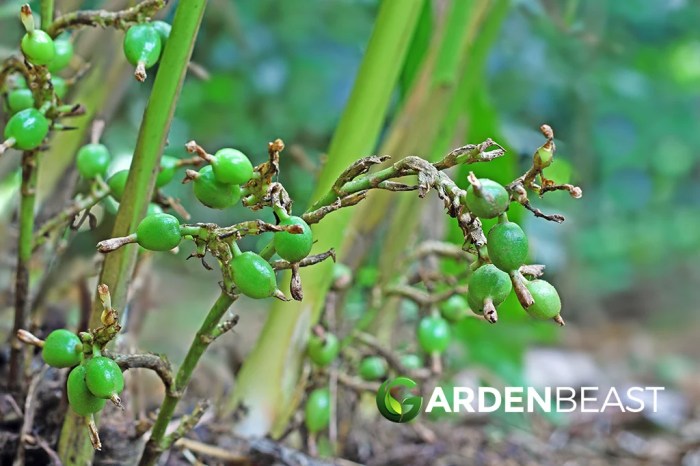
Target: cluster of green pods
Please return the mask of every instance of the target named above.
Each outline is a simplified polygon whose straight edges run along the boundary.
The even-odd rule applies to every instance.
[[[98,412],[103,408],[108,399],[120,404],[119,395],[124,387],[124,381],[121,369],[114,360],[101,355],[95,350],[86,358],[83,344],[77,335],[65,329],[59,329],[51,332],[44,341],[42,349],[42,357],[49,366],[59,368],[72,368],[67,379],[67,393],[69,404],[73,411],[82,416],[88,416]]]

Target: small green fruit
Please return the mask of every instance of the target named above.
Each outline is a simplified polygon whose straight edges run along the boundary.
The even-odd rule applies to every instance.
[[[91,358],[86,364],[85,381],[90,392],[97,398],[110,399],[117,397],[124,387],[124,381],[122,372],[117,363],[109,358],[100,356]]]
[[[137,24],[129,28],[126,33],[123,44],[123,50],[128,62],[135,66],[142,64],[146,69],[150,68],[156,64],[160,56],[162,48],[161,39],[157,30],[151,24]]]
[[[180,224],[177,218],[164,212],[146,216],[139,224],[136,231],[137,241],[139,245],[148,250],[155,251],[168,251],[176,247],[180,244],[181,238]]]
[[[307,350],[310,359],[319,366],[323,367],[332,363],[338,356],[340,349],[340,345],[338,339],[334,334],[326,332],[323,339],[316,335],[312,335],[309,340]]]
[[[15,113],[25,109],[34,108],[34,100],[33,95],[31,90],[25,88],[23,89],[16,89],[8,93],[7,97],[7,101],[8,107],[11,113]]]
[[[76,157],[76,167],[81,176],[86,179],[92,179],[98,176],[105,176],[111,160],[111,156],[109,151],[106,146],[97,143],[85,144],[80,148]]]
[[[110,189],[110,193],[112,197],[120,202],[124,194],[127,180],[129,174],[129,170],[125,169],[117,172],[112,175],[108,181],[108,185]]]
[[[434,317],[424,317],[420,322],[418,328],[418,341],[421,347],[428,353],[437,352],[443,352],[449,345],[451,338],[451,333],[449,325],[447,321],[440,317]]]
[[[485,264],[473,272],[469,279],[469,294],[476,300],[483,303],[484,300],[491,299],[495,307],[499,305],[509,296],[512,289],[512,284],[509,275],[491,264]]]
[[[60,368],[72,367],[80,363],[80,359],[82,348],[82,344],[78,336],[71,332],[65,329],[59,329],[51,332],[45,340],[42,350],[42,356],[45,362],[51,367]]]
[[[311,229],[307,223],[300,217],[293,216],[286,219],[281,220],[279,224],[284,226],[295,225],[299,225],[302,229],[302,233],[296,234],[284,231],[275,233],[273,239],[273,244],[280,257],[290,262],[298,262],[307,256],[311,250],[313,243],[313,237]]]
[[[500,269],[506,272],[518,270],[520,266],[524,264],[528,254],[528,240],[523,230],[516,224],[512,222],[503,222],[495,225],[489,232],[487,236],[487,247],[490,259],[493,264]]]
[[[54,59],[55,53],[55,47],[54,42],[47,33],[36,28],[34,31],[26,33],[21,40],[21,49],[28,61],[35,65],[48,65]]]
[[[475,314],[483,314],[484,308],[484,300],[480,301],[474,297],[470,292],[467,296],[467,301],[470,308]]]
[[[236,203],[240,198],[240,187],[237,185],[229,185],[218,182],[214,176],[211,165],[207,165],[199,170],[199,175],[194,181],[194,194],[199,201],[206,206],[215,209],[224,209]]]
[[[358,371],[361,378],[368,381],[381,379],[386,376],[387,370],[387,366],[385,360],[378,356],[367,356],[361,362]]]
[[[15,138],[14,148],[27,151],[35,149],[40,146],[42,142],[49,132],[49,123],[43,114],[36,109],[32,108],[27,108],[16,113],[9,119],[4,131],[4,135],[6,139]]]
[[[54,90],[54,92],[59,99],[63,99],[68,91],[67,82],[62,78],[57,76],[51,78],[51,82]]]
[[[28,87],[27,82],[25,78],[22,74],[17,73],[9,76],[6,81],[6,86],[10,89],[27,89]]]
[[[400,361],[404,368],[411,370],[419,369],[423,367],[423,361],[421,357],[415,354],[406,354],[400,357]]]
[[[311,433],[317,433],[328,426],[330,419],[330,394],[329,390],[324,388],[314,390],[309,394],[305,408],[305,423],[307,430]]]
[[[534,300],[534,304],[526,309],[527,313],[534,318],[543,319],[550,319],[559,315],[562,307],[561,300],[557,291],[551,284],[544,280],[538,279],[530,281],[526,285],[527,289],[529,290]]]
[[[273,295],[277,288],[275,273],[272,267],[264,258],[253,252],[245,252],[235,256],[231,262],[231,268],[235,285],[242,294],[255,299],[261,299],[269,297]]]
[[[217,181],[224,184],[236,184],[241,185],[247,183],[251,178],[253,174],[253,166],[247,156],[238,150],[230,148],[225,148],[216,152],[211,162],[214,175]]]
[[[157,204],[153,203],[149,203],[147,210],[147,216],[164,213],[164,212],[161,206]]]
[[[161,39],[162,49],[164,49],[167,41],[169,38],[171,31],[171,26],[169,23],[162,21],[159,20],[151,22],[152,27],[157,31]]]
[[[466,316],[469,307],[464,297],[460,295],[454,295],[441,303],[440,308],[441,315],[446,319],[453,322],[461,319]]]
[[[81,416],[87,416],[99,412],[105,406],[106,400],[94,396],[88,388],[86,381],[86,366],[80,365],[74,368],[70,373],[67,380],[67,395],[70,406],[74,412]]]
[[[469,210],[478,217],[490,219],[498,216],[507,210],[510,202],[509,194],[502,185],[489,179],[484,178],[478,180],[481,185],[480,191],[475,190],[473,186],[470,185],[467,190],[466,200],[466,204]]]
[[[178,159],[174,157],[166,155],[162,155],[160,163],[160,170],[157,176],[156,182],[156,186],[159,188],[164,186],[168,184],[174,177],[176,173],[178,166]]]
[[[54,51],[55,51],[53,59],[48,66],[49,71],[52,73],[58,73],[68,66],[73,56],[74,52],[73,46],[70,40],[66,39],[59,39],[54,41]]]

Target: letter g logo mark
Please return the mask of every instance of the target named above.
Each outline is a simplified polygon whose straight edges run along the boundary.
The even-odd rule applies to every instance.
[[[385,381],[380,387],[377,393],[376,398],[377,407],[381,414],[387,419],[393,422],[400,423],[405,423],[417,417],[421,409],[423,398],[412,394],[411,390],[417,387],[417,384],[412,380],[406,377],[398,377],[394,379]],[[400,395],[395,393],[400,391]]]

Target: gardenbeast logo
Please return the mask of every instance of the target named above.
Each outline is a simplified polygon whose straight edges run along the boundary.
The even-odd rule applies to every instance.
[[[385,418],[393,422],[400,423],[408,422],[418,416],[422,406],[423,398],[410,392],[418,386],[413,380],[406,377],[398,377],[394,379],[385,381],[380,387],[376,396],[376,401],[378,409]]]
[[[486,413],[494,412],[502,408],[504,412],[513,413],[553,412],[566,413],[577,411],[585,413],[602,413],[614,411],[635,413],[650,409],[656,413],[658,409],[658,392],[665,390],[665,387],[640,387],[636,386],[620,390],[614,387],[603,389],[596,387],[546,387],[541,390],[530,387],[504,387],[502,391],[492,387],[454,387],[449,397],[441,386],[434,389],[424,411],[430,413],[434,409],[441,409],[448,413],[473,412]],[[376,398],[377,406],[381,414],[390,421],[400,423],[407,422],[415,418],[421,410],[423,398],[414,394],[417,384],[411,379],[404,377],[398,377],[384,382],[379,389]]]

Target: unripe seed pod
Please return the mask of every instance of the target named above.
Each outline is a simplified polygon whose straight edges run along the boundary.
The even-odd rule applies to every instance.
[[[323,367],[332,363],[338,356],[340,349],[340,345],[338,339],[334,334],[326,332],[323,338],[316,335],[311,336],[308,343],[307,352],[310,359],[319,366]]]
[[[293,216],[280,221],[280,225],[288,226],[291,225],[299,225],[302,229],[302,233],[295,234],[284,231],[275,233],[273,239],[273,244],[280,257],[290,262],[297,262],[308,256],[313,244],[313,237],[311,229],[307,223],[300,217]]]
[[[106,400],[97,397],[92,394],[88,388],[86,381],[86,367],[83,365],[78,365],[70,373],[67,380],[67,395],[70,406],[74,412],[81,416],[88,416],[98,412],[105,406]]]
[[[124,381],[122,372],[118,365],[112,359],[101,356],[90,358],[86,364],[85,381],[90,392],[96,397],[106,399],[117,399],[124,387]]]
[[[528,282],[526,285],[534,300],[534,304],[526,308],[527,313],[534,318],[543,319],[550,319],[556,317],[560,313],[562,305],[558,292],[551,284],[544,280],[538,279]]]
[[[507,210],[510,202],[510,198],[508,193],[502,185],[489,179],[484,178],[477,180],[481,188],[478,189],[471,185],[467,188],[466,203],[467,207],[472,213],[481,218],[495,218]]]
[[[330,419],[330,394],[329,390],[325,388],[321,388],[311,392],[308,397],[305,408],[305,423],[307,430],[311,433],[317,433],[328,426]]]
[[[231,262],[231,268],[234,282],[240,292],[249,297],[256,299],[261,299],[269,297],[275,293],[277,286],[275,274],[271,265],[263,258],[253,252],[245,252],[235,256]]]
[[[493,264],[500,269],[506,272],[518,270],[520,266],[524,264],[528,254],[528,241],[527,237],[521,228],[515,223],[506,221],[495,225],[489,232],[487,236],[487,247],[490,259]]]
[[[387,368],[385,360],[378,356],[367,356],[361,362],[358,371],[361,378],[368,381],[381,379],[386,376]]]
[[[136,231],[136,235],[138,244],[147,250],[156,251],[168,251],[178,246],[181,241],[181,235],[180,224],[177,218],[169,214],[163,213],[158,213],[146,216],[139,224]]]
[[[77,335],[65,329],[59,329],[51,332],[44,341],[44,345],[42,349],[42,356],[45,362],[51,367],[62,368],[71,367],[80,363],[80,359],[82,347],[82,343]]]

